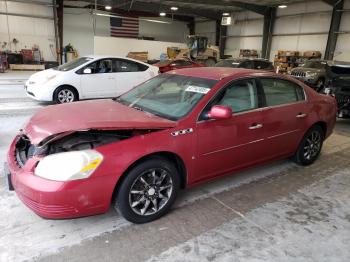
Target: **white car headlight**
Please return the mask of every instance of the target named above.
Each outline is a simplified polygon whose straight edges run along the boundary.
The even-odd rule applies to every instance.
[[[45,157],[40,161],[35,170],[35,175],[46,179],[58,181],[66,181],[82,179],[87,178],[94,172],[103,160],[103,156],[98,152],[94,150],[84,150],[82,151],[76,151],[53,154]]]
[[[306,75],[306,77],[314,77],[318,74],[315,72],[307,72]]]

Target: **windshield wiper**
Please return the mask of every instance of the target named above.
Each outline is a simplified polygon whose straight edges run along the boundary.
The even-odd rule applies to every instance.
[[[134,105],[134,106],[131,107],[133,108],[140,111],[144,111],[142,108]]]

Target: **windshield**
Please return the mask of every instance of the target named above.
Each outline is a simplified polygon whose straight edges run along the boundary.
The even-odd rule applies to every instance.
[[[326,62],[316,61],[306,61],[304,65],[302,66],[305,68],[311,68],[320,69],[325,68],[326,64]]]
[[[222,60],[218,62],[215,66],[216,67],[228,67],[237,68],[239,66],[240,62],[237,60]]]
[[[69,62],[61,65],[53,69],[63,71],[68,71],[78,67],[89,61],[93,60],[93,58],[86,57],[83,57],[76,59]]]
[[[163,74],[151,79],[118,98],[117,101],[128,106],[144,111],[172,120],[177,120],[187,115],[202,98],[218,82],[214,80],[171,74]]]

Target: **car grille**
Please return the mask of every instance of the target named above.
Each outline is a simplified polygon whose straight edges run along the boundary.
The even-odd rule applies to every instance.
[[[305,77],[306,75],[306,73],[305,72],[297,71],[292,71],[291,74],[292,76],[299,77]]]
[[[33,93],[29,91],[27,91],[28,94],[34,97],[35,97],[34,93]]]

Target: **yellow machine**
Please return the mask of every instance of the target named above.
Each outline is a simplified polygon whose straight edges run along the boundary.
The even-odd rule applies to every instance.
[[[208,46],[208,38],[206,37],[194,35],[189,35],[187,38],[187,44],[188,48],[182,49],[174,47],[167,47],[167,54],[169,58],[188,58],[195,61],[200,62],[208,66],[213,66],[220,58],[220,53],[219,49],[213,46]]]

